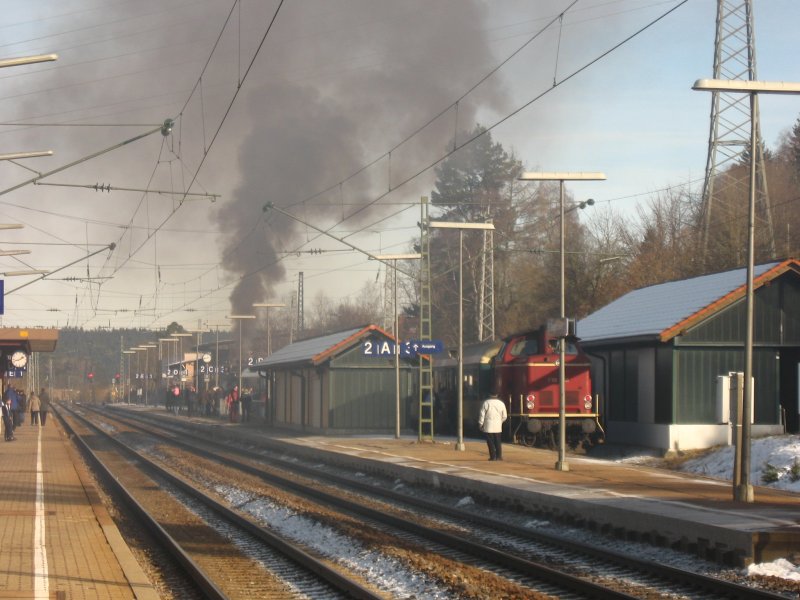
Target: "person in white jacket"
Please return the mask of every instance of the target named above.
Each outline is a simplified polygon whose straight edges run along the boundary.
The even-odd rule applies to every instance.
[[[507,418],[507,411],[504,402],[499,399],[496,394],[492,393],[482,404],[479,415],[478,422],[480,428],[486,435],[490,461],[502,460],[502,427],[504,422]]]

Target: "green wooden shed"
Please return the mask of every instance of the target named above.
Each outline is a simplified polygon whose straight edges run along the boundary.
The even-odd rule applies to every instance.
[[[271,380],[271,392],[267,408],[267,420],[277,426],[323,433],[390,433],[395,431],[397,404],[395,379],[396,375],[394,355],[389,353],[365,353],[365,344],[372,348],[393,348],[394,338],[377,326],[370,325],[295,342],[288,345],[250,367]],[[399,362],[400,386],[400,429],[408,429],[411,402],[418,394],[418,359],[401,358]]]
[[[593,388],[602,396],[608,440],[669,450],[702,448],[731,442],[731,429],[725,388],[729,372],[742,372],[744,364],[746,269],[740,269],[662,284],[631,292],[578,322],[577,333],[593,364]],[[754,402],[754,436],[800,430],[800,393],[797,386],[800,367],[800,264],[796,258],[757,266],[754,271],[754,333],[753,356]]]

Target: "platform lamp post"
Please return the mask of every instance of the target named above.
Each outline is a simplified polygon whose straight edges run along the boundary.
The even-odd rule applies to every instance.
[[[215,328],[216,335],[215,354],[214,358],[215,370],[214,368],[215,376],[215,388],[219,388],[219,380],[220,364],[221,362],[219,356],[219,327],[229,327],[231,326],[227,323],[222,324],[218,323],[209,323],[208,326]]]
[[[200,351],[200,346],[202,342],[202,333],[205,331],[198,329],[194,330],[189,330],[189,334],[190,333],[196,334],[196,342],[194,366],[195,384],[195,394],[199,395],[200,388],[199,381],[199,373]]]
[[[131,355],[136,354],[135,350],[123,350],[122,353],[128,356],[127,375],[127,379],[122,379],[127,382],[127,401],[130,405],[130,398],[131,380],[130,376],[131,366]]]
[[[140,352],[147,350],[142,346],[135,346],[130,349],[136,353],[137,373],[137,385],[141,374],[141,367],[139,351]],[[137,389],[138,392],[138,386]]]
[[[142,346],[145,350],[145,382],[144,403],[146,407],[148,404],[149,391],[148,391],[150,379],[149,362],[149,350],[159,347],[155,344],[145,344]]]
[[[254,303],[251,305],[255,308],[266,308],[266,327],[267,335],[266,340],[267,344],[266,349],[266,355],[271,356],[271,339],[270,316],[270,308],[282,308],[286,307],[286,303]]]
[[[266,356],[268,357],[272,354],[270,312],[270,308],[282,308],[286,307],[286,303],[252,303],[253,308],[266,308]],[[267,376],[265,380],[266,387],[265,392],[265,412],[264,417],[266,422],[272,424],[272,412],[268,417],[267,413],[268,407],[272,405],[273,388],[272,371],[270,370],[265,373]]]
[[[167,380],[169,374],[170,358],[171,354],[168,348],[165,357],[163,349],[163,344],[176,343],[178,342],[178,338],[170,337],[168,338],[158,338],[159,346],[159,360],[165,362],[166,366]]]
[[[242,390],[242,321],[250,319],[256,319],[256,315],[230,315],[226,318],[233,320],[237,320],[239,324],[239,356],[238,379],[238,389],[239,397],[241,400]]]
[[[568,324],[566,318],[565,249],[565,198],[564,181],[599,181],[606,180],[606,175],[601,172],[525,172],[518,179],[522,181],[559,181],[560,190],[560,318],[563,329],[562,334],[559,338],[559,438],[558,458],[554,469],[561,471],[569,471],[569,465],[566,459],[566,371],[565,367],[566,353],[566,335],[568,331]],[[576,205],[570,209],[581,208],[595,203],[591,200]]]
[[[733,494],[734,501],[754,503],[754,495],[750,477],[751,455],[750,451],[751,435],[750,417],[754,405],[752,381],[753,374],[754,314],[754,286],[753,282],[755,233],[756,166],[757,162],[758,98],[758,94],[779,94],[800,95],[800,83],[766,81],[738,80],[697,79],[692,87],[693,90],[702,91],[749,94],[750,100],[750,168],[746,286],[746,323],[744,367],[744,381],[742,411],[737,417],[741,430],[741,444],[735,447],[736,454],[733,478],[734,485]],[[738,464],[739,472],[735,472]]]
[[[393,271],[394,313],[394,327],[395,345],[394,359],[395,377],[395,438],[400,439],[401,408],[400,389],[400,371],[399,367],[400,345],[401,341],[400,336],[398,302],[398,292],[397,279],[398,275],[397,260],[420,260],[423,256],[419,253],[387,254],[373,256],[376,259],[382,261],[390,261]]]
[[[185,383],[184,379],[182,375],[184,363],[183,344],[183,338],[188,337],[192,337],[193,334],[188,332],[175,332],[170,334],[170,336],[178,339],[179,341],[178,352],[179,368],[178,367],[181,384],[181,391],[185,390]]]
[[[458,371],[458,386],[457,443],[455,447],[456,451],[465,451],[465,445],[463,439],[463,387],[464,383],[463,376],[463,234],[464,230],[495,230],[494,225],[490,223],[479,223],[436,221],[430,221],[427,226],[434,229],[457,229],[459,233],[459,304],[458,321],[459,325],[458,336],[458,355],[457,359]]]

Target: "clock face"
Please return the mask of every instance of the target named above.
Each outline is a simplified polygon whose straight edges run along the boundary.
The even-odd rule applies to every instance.
[[[12,354],[11,359],[12,365],[15,367],[20,368],[24,367],[27,363],[27,355],[21,351],[17,351]]]
[[[212,356],[208,353],[206,353],[202,355],[202,359],[205,364],[210,363],[212,359]]]

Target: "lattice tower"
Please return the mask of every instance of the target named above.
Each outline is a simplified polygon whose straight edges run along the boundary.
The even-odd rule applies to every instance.
[[[420,237],[421,256],[420,273],[420,313],[419,338],[423,340],[432,340],[432,309],[431,286],[429,209],[428,197],[421,197]],[[418,440],[433,440],[434,432],[433,397],[433,357],[426,361],[420,356],[419,361],[419,422]]]
[[[495,336],[494,303],[494,275],[493,230],[483,230],[483,245],[481,259],[481,278],[479,286],[480,299],[478,321],[478,341],[494,340]]]
[[[750,98],[748,94],[734,94],[723,92],[713,92],[708,153],[703,195],[704,230],[703,235],[703,261],[709,258],[709,235],[715,224],[733,219],[736,212],[733,203],[749,197],[750,171],[746,166],[749,162],[751,129]],[[756,80],[755,42],[751,0],[718,0],[717,9],[713,78],[725,80]],[[753,95],[756,138],[756,225],[761,231],[771,257],[775,255],[774,233],[764,163],[763,149],[760,127],[757,95]]]
[[[299,337],[304,330],[304,272],[299,272],[298,279],[297,302],[297,333]]]
[[[390,331],[399,339],[394,331],[395,317],[394,297],[396,288],[397,270],[390,267],[387,263],[382,266],[384,271],[383,286],[383,300],[382,304],[383,310],[383,330]]]

